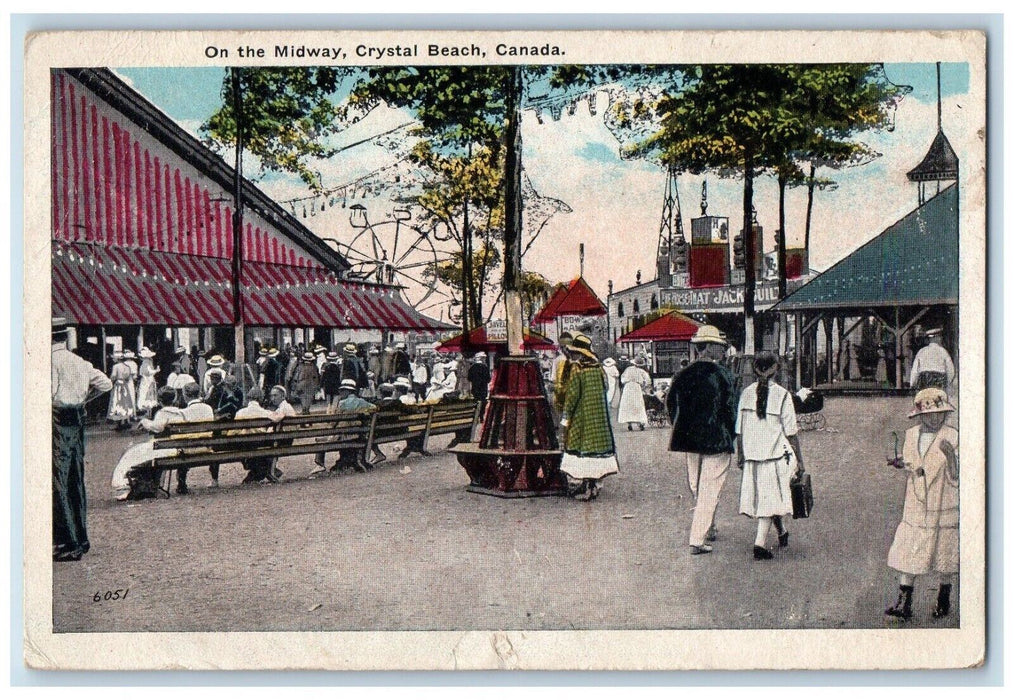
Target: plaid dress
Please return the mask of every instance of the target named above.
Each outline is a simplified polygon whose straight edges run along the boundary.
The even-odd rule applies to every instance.
[[[605,374],[601,366],[574,363],[572,368],[567,388],[564,406],[564,420],[568,421],[563,460],[561,470],[573,479],[598,479],[618,471],[614,442],[606,398],[607,391]]]

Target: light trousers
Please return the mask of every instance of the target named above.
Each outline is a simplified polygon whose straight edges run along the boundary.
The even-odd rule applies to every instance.
[[[704,454],[686,452],[677,454],[677,459],[685,459],[690,490],[696,502],[688,543],[693,546],[703,546],[708,532],[712,525],[720,494],[730,468],[732,457],[732,453]]]

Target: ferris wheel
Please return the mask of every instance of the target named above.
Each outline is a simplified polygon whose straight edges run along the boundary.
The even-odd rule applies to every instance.
[[[418,311],[424,311],[452,301],[452,295],[444,289],[433,273],[438,265],[452,259],[453,242],[449,236],[440,236],[436,229],[424,230],[407,223],[412,217],[407,209],[395,209],[391,217],[376,223],[369,221],[365,207],[359,203],[350,206],[350,223],[354,232],[347,243],[335,241],[350,264],[348,276],[353,279],[400,287],[404,299]]]

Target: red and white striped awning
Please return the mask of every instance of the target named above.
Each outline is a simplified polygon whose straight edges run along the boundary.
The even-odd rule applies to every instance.
[[[229,259],[154,251],[147,249],[52,241],[52,302],[54,315],[62,315],[78,325],[141,325],[188,326],[231,325],[232,319],[231,263]],[[422,315],[405,303],[396,288],[345,281],[323,268],[300,267],[249,261],[243,263],[242,281],[245,324],[273,326],[320,326],[341,329],[378,329],[400,331],[444,331],[453,327]]]

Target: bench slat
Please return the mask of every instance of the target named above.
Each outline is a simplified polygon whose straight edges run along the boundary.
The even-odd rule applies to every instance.
[[[134,470],[161,470],[216,464],[222,464],[242,461],[255,458],[270,458],[364,448],[366,443],[362,440],[354,441],[337,441],[251,450],[227,452],[211,452],[170,457],[156,458],[151,465],[141,465],[134,467]]]
[[[200,437],[190,438],[178,437],[166,439],[157,439],[154,444],[155,449],[182,449],[200,447],[216,447],[222,445],[242,444],[251,446],[263,443],[276,442],[280,440],[309,439],[338,434],[347,435],[357,435],[364,434],[368,431],[367,427],[356,424],[350,427],[332,428],[320,428],[309,430],[291,431],[280,431],[265,433],[256,433],[237,435],[224,435],[216,437]]]

